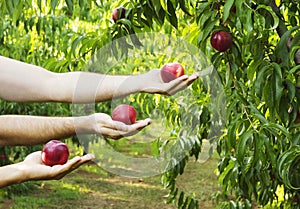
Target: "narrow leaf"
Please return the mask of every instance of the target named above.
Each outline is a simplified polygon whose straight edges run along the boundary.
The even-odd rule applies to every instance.
[[[230,13],[231,13],[231,9],[233,5],[234,1],[235,0],[226,0],[225,3],[224,8],[223,23],[225,23],[228,18]]]

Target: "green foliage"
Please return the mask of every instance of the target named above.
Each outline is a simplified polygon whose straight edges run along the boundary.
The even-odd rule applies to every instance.
[[[197,44],[202,51],[210,57],[220,76],[226,93],[227,108],[226,131],[220,140],[217,148],[221,158],[219,166],[220,176],[219,181],[223,186],[223,194],[228,195],[234,195],[235,199],[221,205],[226,208],[251,208],[252,202],[261,205],[266,205],[277,201],[278,197],[277,190],[279,186],[284,185],[284,205],[297,206],[299,191],[298,187],[299,159],[297,153],[299,126],[295,122],[299,108],[299,58],[297,54],[299,47],[299,4],[293,1],[200,1],[195,3],[187,1],[190,6],[191,17],[186,16],[175,24],[171,22],[172,26],[177,29],[176,33],[181,33],[192,43]],[[180,162],[175,162],[175,168],[163,175],[163,181],[170,190],[170,202],[177,200],[178,208],[195,207],[192,201],[176,188],[176,177],[182,172],[186,160],[185,158]],[[223,53],[215,52],[209,44],[210,36],[215,30],[227,30],[232,34],[234,42],[230,50]],[[178,16],[185,16],[180,11],[176,11]]]
[[[97,50],[114,40],[118,43],[118,38],[133,34],[121,53],[126,53],[133,47],[138,47],[142,44],[134,34],[141,32],[161,32],[184,37],[189,42],[197,46],[211,61],[218,72],[226,95],[226,107],[225,130],[218,142],[217,150],[221,158],[218,168],[220,173],[219,182],[223,187],[224,202],[219,206],[225,208],[251,208],[252,204],[264,205],[273,204],[297,208],[300,200],[299,185],[299,123],[298,119],[300,96],[299,58],[300,40],[300,6],[298,1],[233,0],[221,1],[161,0],[150,1],[140,0],[112,2],[107,1],[85,0],[76,1],[70,0],[37,0],[32,4],[25,0],[0,1],[0,54],[30,63],[36,64],[56,72],[80,71]],[[155,96],[139,95],[133,98],[139,101],[139,111],[147,114],[151,108],[162,108],[170,124],[174,128],[172,135],[179,140],[156,141],[157,154],[161,150],[182,147],[191,147],[190,152],[179,160],[169,161],[167,172],[161,176],[165,187],[170,189],[168,203],[172,202],[180,208],[201,208],[197,199],[190,197],[176,187],[176,177],[183,173],[187,161],[190,156],[199,157],[202,140],[209,135],[214,111],[208,107],[210,93],[200,81],[192,85],[193,93],[199,100],[179,106],[169,106],[170,100],[162,99],[160,104],[143,102],[147,100],[156,100]],[[18,104],[1,101],[1,114],[70,115],[70,107],[65,104]],[[225,30],[230,32],[233,37],[233,46],[227,52],[216,52],[209,44],[211,34],[217,30]],[[195,123],[188,121],[188,117],[178,117],[180,115],[198,114],[201,122],[193,139],[180,136],[180,130],[187,121],[192,127]],[[2,164],[20,160],[24,155],[33,150],[25,148],[1,148],[1,154],[8,156]],[[115,22],[111,21],[111,9],[122,4],[127,9],[126,18]],[[120,66],[114,73],[133,73],[136,68],[124,69]],[[283,201],[279,203],[278,187],[284,187]],[[111,103],[96,107],[104,112],[109,110]],[[227,196],[234,196],[232,200],[226,200]],[[166,60],[160,60],[160,64]]]

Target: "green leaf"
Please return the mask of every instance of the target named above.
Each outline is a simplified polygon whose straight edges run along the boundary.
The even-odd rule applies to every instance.
[[[288,113],[289,106],[291,102],[289,98],[289,95],[283,95],[281,98],[281,99],[279,107],[280,110],[279,113],[278,113],[282,123],[284,124],[288,124],[287,123],[290,117],[289,111]]]
[[[37,0],[38,8],[39,6],[40,11],[42,11],[42,0]]]
[[[252,12],[254,11],[251,10],[247,10],[246,13],[246,18],[245,27],[246,25],[245,29],[249,32],[250,32],[254,29],[253,28]]]
[[[288,49],[286,44],[288,39],[289,38],[290,38],[292,32],[294,32],[296,30],[300,29],[300,26],[296,26],[294,27],[293,27],[289,30],[284,33],[281,38],[275,49],[275,54],[278,60],[280,59],[282,61],[282,65],[287,66],[288,66],[289,60],[289,54]]]
[[[184,196],[184,192],[181,192],[178,200],[178,207],[180,208],[183,204]]]
[[[225,185],[229,184],[228,183],[228,182],[224,180],[229,178],[227,177],[231,175],[232,175],[233,171],[232,171],[235,167],[235,161],[231,160],[230,160],[228,164],[225,168],[223,172],[221,174],[220,172],[219,180],[220,184]]]
[[[75,39],[72,44],[71,48],[71,52],[75,58],[76,57],[77,57],[76,53],[77,53],[76,49],[80,43],[82,39],[84,36],[81,35],[76,38]]]
[[[186,197],[186,198],[182,207],[182,209],[186,209],[186,208],[188,205],[190,201],[190,197]]]
[[[275,123],[274,123],[268,122],[270,123],[266,123],[261,126],[262,129],[266,129],[270,131],[274,135],[279,137],[279,133],[281,132],[288,138],[292,137],[291,136],[288,130],[284,127],[279,124]]]
[[[36,24],[36,29],[38,34],[40,34],[42,23],[42,17],[38,17],[38,20]]]
[[[232,199],[230,202],[230,209],[238,209],[237,205]]]
[[[253,60],[248,67],[247,71],[247,75],[248,79],[252,81],[255,77],[255,74],[257,77],[257,72],[260,71],[261,68],[265,66],[266,66],[266,61],[264,60]]]
[[[300,53],[300,46],[299,45],[297,46],[292,46],[290,52],[289,56],[290,60],[294,63],[292,64],[295,64],[294,58],[295,60],[296,53]]]
[[[296,88],[294,84],[289,80],[286,80],[285,82],[287,87],[289,100],[289,104],[290,102],[291,104],[294,99],[296,94]]]
[[[265,83],[266,78],[269,73],[270,75],[270,65],[265,65],[267,66],[262,67],[262,69],[258,69],[256,79],[254,83],[255,91],[258,96],[261,97],[262,95],[263,86]]]
[[[290,68],[289,74],[291,74],[291,75],[299,71],[300,69],[300,65],[298,65],[294,66],[291,70]]]
[[[254,130],[253,129],[249,129],[238,138],[237,148],[236,150],[237,154],[237,158],[240,162],[241,163],[243,162],[244,158],[244,156],[248,155],[246,153],[247,146],[246,145],[246,144],[248,141],[249,140],[253,137]]]
[[[264,159],[260,156],[262,155],[262,151],[264,142],[260,137],[258,133],[254,133],[253,138],[254,146],[253,163],[254,165],[258,163],[258,161]]]
[[[7,1],[5,1],[6,5],[6,7],[8,11],[12,16],[14,12],[14,10],[13,1],[11,0]]]
[[[23,9],[23,5],[24,7],[23,2],[19,2],[19,4],[14,7],[13,16],[12,21],[13,19],[13,23],[16,23],[18,19],[19,19],[22,12],[24,8]]]
[[[274,76],[275,76],[274,80],[273,87],[275,93],[274,97],[275,103],[277,110],[278,113],[280,111],[279,106],[280,100],[283,92],[283,88],[282,79],[283,79],[281,67],[280,68],[279,64],[273,62],[272,64],[274,67],[275,72]]]
[[[191,16],[191,14],[188,8],[187,8],[185,0],[179,0],[179,4],[181,9],[187,14],[190,16]]]
[[[173,25],[177,30],[178,26],[178,22],[176,12],[173,4],[171,0],[167,0],[167,4],[168,12],[169,13],[168,18],[172,26]]]
[[[273,121],[275,116],[275,111],[279,112],[280,111],[279,109],[280,99],[282,95],[283,90],[282,79],[282,74],[280,66],[276,63],[272,63],[273,68],[274,69],[269,72],[273,72],[266,77],[265,84],[263,88],[263,92],[262,96],[268,107],[270,111],[270,115]]]
[[[245,6],[244,8],[243,3],[245,2],[241,1],[236,1],[236,5],[237,17],[237,22],[236,24],[238,29],[241,30],[242,30],[242,28],[248,32],[251,32],[253,30],[252,15],[253,10],[248,7]]]
[[[195,207],[195,203],[194,199],[191,199],[191,200],[188,206],[188,209],[194,209]]]
[[[271,143],[272,143],[270,139],[270,137],[268,137],[264,134],[263,133],[259,133],[259,137],[264,143],[264,145],[266,149],[267,158],[270,159],[271,162],[274,167],[276,164],[277,156],[275,154],[273,146]]]
[[[116,21],[120,23],[121,23],[129,27],[130,29],[132,26],[132,24],[130,20],[123,18]]]
[[[67,5],[67,7],[70,13],[73,14],[74,7],[73,0],[65,0]]]
[[[166,11],[167,13],[168,9],[167,4],[168,0],[160,0],[160,3],[161,5],[165,12]]]
[[[257,8],[256,9],[257,12],[258,10],[263,9],[269,12],[272,16],[274,22],[272,27],[268,29],[270,30],[274,30],[278,27],[279,23],[279,19],[278,17],[271,7],[263,4],[259,4]]]
[[[151,3],[152,5],[151,6],[153,9],[157,17],[158,17],[161,15],[159,14],[162,7],[160,3],[160,0],[152,0]]]
[[[228,131],[228,135],[227,133],[228,138],[227,143],[229,148],[230,147],[235,148],[236,140],[236,125],[238,118],[229,126]]]
[[[51,0],[51,11],[53,14],[58,3],[58,0]]]
[[[300,31],[298,31],[294,36],[291,43],[291,48],[295,46],[299,46],[300,42]]]
[[[204,14],[206,15],[201,16],[199,20],[198,25],[203,26],[204,26],[207,21],[210,21],[211,16],[216,12],[213,11],[208,11]]]
[[[260,30],[265,30],[266,21],[264,16],[258,13],[254,13],[254,20],[257,24],[257,26],[258,26]],[[256,45],[255,45],[256,47],[258,46]]]
[[[230,13],[231,13],[231,9],[234,3],[234,0],[227,0],[225,1],[224,10],[223,19],[223,23],[225,23],[228,18]]]
[[[81,9],[85,9],[84,8],[86,4],[86,0],[79,0],[79,5]]]
[[[146,4],[143,9],[145,17],[146,17],[148,27],[152,27],[153,23],[153,18],[155,15],[155,14],[151,8],[148,4]]]
[[[184,170],[186,163],[184,158],[183,161],[182,159],[178,165],[179,167],[179,172],[178,172],[181,176],[184,172]]]
[[[203,27],[203,29],[200,33],[198,40],[198,43],[206,41],[206,40],[208,37],[212,32],[215,26],[219,21],[218,19],[213,19],[215,20],[207,21],[206,23]],[[203,47],[202,50],[204,48],[205,50],[206,46],[204,45],[201,46]]]
[[[270,76],[270,78],[265,81],[265,84],[263,88],[263,93],[262,95],[263,99],[266,103],[270,111],[270,115],[272,119],[274,119],[275,109],[275,94],[273,86],[274,80],[274,76]]]
[[[298,146],[294,146],[281,154],[278,159],[278,172],[280,177],[284,183],[287,188],[295,190],[299,190],[300,188],[299,177],[299,172],[298,172],[300,160],[300,147]]]

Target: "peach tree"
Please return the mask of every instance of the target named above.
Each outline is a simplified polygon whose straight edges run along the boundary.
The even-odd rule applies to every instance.
[[[223,202],[220,206],[226,208],[250,208],[256,205],[266,206],[274,204],[281,208],[288,207],[297,208],[300,200],[299,167],[299,122],[300,80],[299,76],[300,52],[299,1],[236,1],[232,0],[220,1],[178,1],[166,0],[164,1],[142,1],[136,2],[136,8],[132,10],[133,14],[129,13],[128,17],[131,22],[138,21],[145,29],[154,30],[161,29],[165,24],[165,31],[183,36],[192,43],[196,45],[210,58],[220,77],[226,94],[226,129],[219,141],[217,149],[221,158],[218,168],[220,173],[219,181],[222,185],[224,197],[233,196],[232,200]],[[163,181],[170,190],[169,202],[174,202],[180,208],[190,208],[199,207],[199,202],[180,191],[176,186],[176,177],[183,173],[185,165],[187,159],[183,159],[170,171],[164,174]],[[220,47],[225,46],[225,50],[216,48],[211,38],[216,31],[225,31],[231,34],[233,43],[226,46],[226,40]],[[198,156],[199,148],[195,142],[196,147],[189,152],[190,156]],[[279,202],[278,188],[283,188],[283,201]],[[209,120],[204,120],[202,125],[204,130],[208,128]],[[203,139],[203,133],[199,133],[199,140]]]
[[[134,47],[142,45],[135,34],[142,32],[160,32],[184,37],[188,42],[196,46],[210,59],[218,73],[226,96],[226,102],[223,106],[226,110],[224,132],[218,140],[217,149],[220,159],[218,166],[219,181],[222,186],[222,200],[219,205],[220,208],[250,208],[256,205],[264,206],[274,204],[281,208],[297,208],[300,203],[300,184],[299,180],[300,160],[299,133],[300,71],[300,3],[295,0],[248,0],[244,1],[230,0],[193,1],[189,0],[132,0],[115,2],[91,0],[35,0],[31,2],[24,0],[0,1],[0,55],[39,65],[56,72],[79,71],[96,51],[108,43],[126,35],[131,35],[131,42]],[[173,203],[179,208],[201,208],[201,202],[178,188],[176,184],[177,177],[183,174],[189,158],[193,157],[198,158],[201,150],[202,141],[211,130],[211,110],[206,107],[206,97],[208,93],[200,81],[192,85],[193,94],[198,96],[197,106],[184,106],[180,111],[193,114],[199,110],[200,129],[189,153],[179,161],[174,161],[173,167],[162,175],[163,184],[169,191],[168,203]],[[20,104],[1,101],[1,114],[71,115],[71,107],[66,104]],[[1,147],[1,165],[19,160],[34,149],[40,148],[22,147],[13,148]],[[177,111],[169,111],[166,105],[170,101],[166,100],[160,104],[170,122],[179,125]],[[123,17],[115,21],[111,21],[112,9],[122,5],[126,10],[125,14],[118,14]],[[224,32],[231,35],[230,44],[224,48],[222,41]],[[155,104],[143,102],[138,109],[142,112]],[[110,103],[97,108],[103,112],[109,112]],[[219,31],[223,32],[213,42],[212,35]],[[185,146],[191,140],[182,138],[180,142]],[[131,48],[130,44],[123,48],[125,54]],[[128,73],[128,69],[120,69],[119,73]],[[144,94],[139,101],[145,101],[148,97]],[[158,143],[156,149],[159,150],[164,144]],[[278,188],[282,188],[284,194],[278,194]],[[283,200],[279,201],[279,195],[283,196]]]

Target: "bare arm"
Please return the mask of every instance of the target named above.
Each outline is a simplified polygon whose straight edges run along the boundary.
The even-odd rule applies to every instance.
[[[23,145],[27,145],[42,144],[53,139],[63,139],[78,134],[96,134],[114,139],[118,139],[127,135],[132,135],[134,134],[151,123],[150,119],[138,121],[134,124],[128,125],[117,121],[113,121],[110,116],[102,113],[97,113],[89,116],[73,117],[52,117],[34,116],[12,115],[6,115],[0,116],[0,146]]]
[[[185,88],[196,79],[199,75],[187,76],[183,76],[169,83],[163,83],[158,70],[152,70],[145,74],[133,76],[122,76],[108,75],[86,72],[53,73],[41,67],[25,63],[0,56],[0,97],[9,101],[26,102],[50,102],[54,101],[59,102],[72,102],[76,103],[99,102],[125,96],[131,94],[141,92],[168,94],[172,94]]]
[[[18,163],[0,167],[0,188],[14,184],[22,183],[23,182],[35,180],[56,180],[60,179],[69,173],[76,169],[83,164],[92,161],[94,158],[94,156],[89,154],[81,157],[77,156],[70,160],[64,165],[56,165],[52,167],[44,165],[41,160],[41,152],[39,151],[31,154],[27,156],[23,162]]]
[[[20,165],[20,163],[16,163],[18,164],[7,165],[7,166],[0,167],[0,188],[10,185],[24,182],[23,178],[25,177],[21,169],[18,169],[18,168]]]
[[[54,101],[61,102],[83,102],[104,101],[112,98],[115,91],[124,81],[130,79],[135,80],[135,76],[114,76],[83,72],[54,73],[41,67],[29,64],[0,56],[0,97],[10,101],[23,102],[50,102]],[[138,88],[136,81],[135,85],[131,85],[128,89],[122,88],[117,96],[121,96],[137,92]]]

